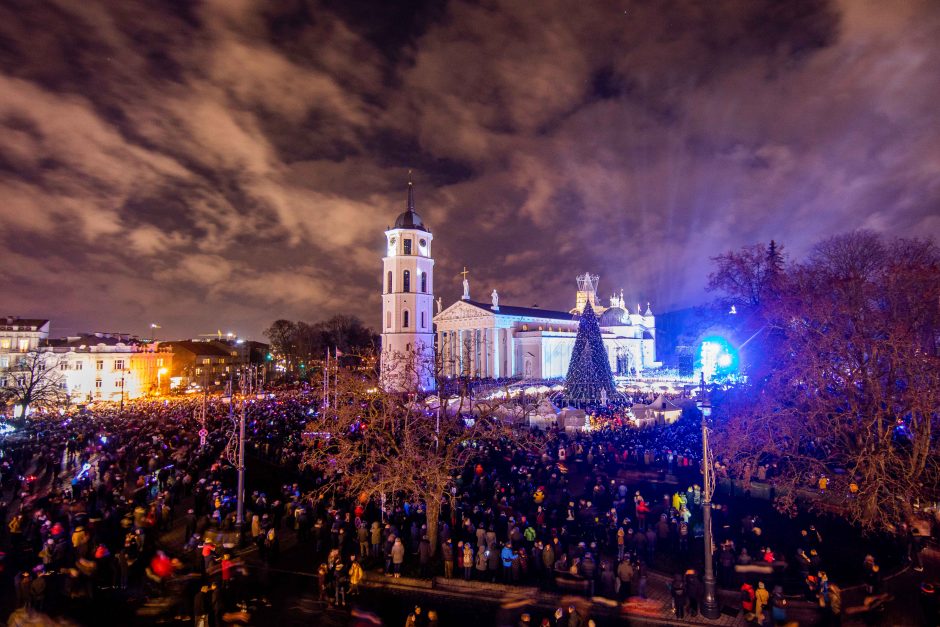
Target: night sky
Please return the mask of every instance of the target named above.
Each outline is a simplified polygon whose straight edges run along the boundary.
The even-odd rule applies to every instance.
[[[654,313],[701,302],[710,255],[773,237],[797,257],[821,237],[862,227],[899,235],[940,235],[940,2],[905,0],[762,0],[417,2],[181,1],[6,0],[0,4],[0,279],[4,314],[52,318],[54,335],[97,330],[145,333],[155,320],[167,338],[230,330],[255,338],[276,317],[314,321],[339,312],[356,314],[370,325],[379,325],[383,231],[404,207],[408,170],[413,168],[418,211],[434,233],[436,294],[448,305],[461,295],[459,268],[469,266],[472,296],[482,300],[498,288],[502,304],[573,307],[576,273],[599,273],[602,296],[623,288],[628,303],[652,301]]]

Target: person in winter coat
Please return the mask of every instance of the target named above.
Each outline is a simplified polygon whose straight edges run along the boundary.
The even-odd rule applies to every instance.
[[[758,587],[755,593],[755,604],[754,611],[758,624],[763,624],[764,620],[764,610],[769,603],[770,597],[769,593],[763,581],[758,583]]]
[[[507,584],[511,582],[511,572],[514,555],[511,545],[508,543],[503,546],[500,555],[503,571],[503,581]]]
[[[450,539],[447,539],[442,545],[441,550],[441,554],[444,566],[444,574],[445,578],[452,578],[454,571],[454,551],[452,543]]]
[[[469,581],[472,575],[472,571],[474,564],[474,558],[472,544],[469,542],[463,544],[462,550],[463,568],[463,572],[465,580]]]
[[[631,594],[631,584],[634,577],[634,569],[628,558],[620,561],[617,570],[617,577],[620,581],[619,596],[619,600],[622,601],[626,600]]]
[[[350,586],[349,593],[351,595],[358,595],[360,591],[359,586],[364,576],[364,572],[360,563],[354,555],[350,558],[352,559],[349,569],[349,582]]]
[[[752,620],[755,601],[755,592],[753,588],[749,583],[745,582],[740,589],[741,607],[747,620]]]
[[[378,556],[382,538],[381,527],[378,521],[374,521],[371,526],[371,548],[373,558]]]
[[[595,587],[596,563],[591,553],[587,552],[580,564],[580,573],[582,577],[584,577],[588,584],[587,593],[588,597],[594,597]]]
[[[400,578],[401,571],[405,555],[405,548],[400,538],[396,538],[391,549],[391,560],[394,572],[394,578]]]
[[[431,546],[427,535],[424,535],[418,544],[418,549],[417,549],[420,574],[423,577],[427,577],[429,573],[429,567],[431,555]]]
[[[671,583],[671,590],[674,606],[674,610],[676,617],[680,619],[684,618],[685,610],[687,599],[685,584],[685,580],[682,575],[677,573]]]
[[[369,553],[371,536],[368,528],[365,524],[361,524],[357,530],[357,539],[359,547],[359,555],[360,559],[364,559]]]
[[[482,581],[486,576],[488,565],[488,559],[487,550],[483,547],[478,547],[475,562],[475,569],[476,569],[478,578]]]

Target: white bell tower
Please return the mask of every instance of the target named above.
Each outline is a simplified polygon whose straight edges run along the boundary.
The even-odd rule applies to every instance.
[[[390,391],[429,391],[435,388],[434,365],[434,335],[432,319],[433,295],[433,269],[434,261],[431,257],[432,234],[415,211],[413,184],[409,177],[406,210],[397,217],[393,228],[386,230],[386,255],[383,259],[383,292],[381,373],[383,386]]]

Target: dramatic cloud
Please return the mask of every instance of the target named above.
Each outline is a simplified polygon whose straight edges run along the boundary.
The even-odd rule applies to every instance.
[[[643,1],[585,4],[502,0],[358,4],[305,0],[125,3],[14,0],[0,5],[0,233],[6,314],[51,317],[57,334],[86,330],[145,331],[156,320],[173,337],[231,329],[255,337],[276,317],[315,320],[343,311],[379,323],[383,231],[403,208],[407,171],[414,168],[419,212],[435,233],[436,290],[446,303],[460,296],[458,269],[467,264],[474,296],[499,289],[502,302],[568,309],[573,301],[575,273],[598,272],[603,294],[624,288],[628,302],[652,302],[658,312],[700,301],[710,255],[772,237],[798,256],[821,237],[857,228],[928,237],[940,236],[940,7],[933,0]]]

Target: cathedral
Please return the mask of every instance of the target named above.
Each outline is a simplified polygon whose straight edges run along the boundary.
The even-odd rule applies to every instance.
[[[430,231],[415,211],[413,187],[409,180],[407,208],[385,232],[387,249],[383,262],[383,306],[382,351],[383,373],[402,356],[411,357],[413,363],[436,363],[435,367],[416,372],[409,385],[385,381],[388,388],[416,387],[425,391],[434,389],[434,370],[446,377],[548,379],[565,378],[578,330],[578,314],[588,301],[597,314],[612,371],[615,375],[630,376],[660,366],[655,353],[655,319],[649,305],[642,313],[639,304],[634,314],[627,310],[622,293],[611,296],[606,307],[597,300],[598,276],[589,274],[579,275],[573,310],[563,311],[500,304],[496,288],[485,301],[472,300],[466,269],[464,274],[462,299],[444,308],[441,299],[437,299],[437,314],[432,316],[434,286]]]

